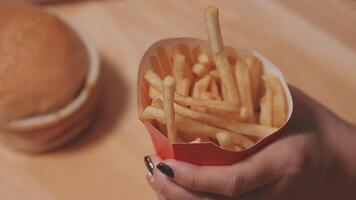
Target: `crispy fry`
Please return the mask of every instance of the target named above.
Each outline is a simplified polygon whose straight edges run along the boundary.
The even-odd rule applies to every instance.
[[[222,100],[222,98],[219,91],[218,85],[215,79],[211,79],[210,82],[209,86],[209,90],[210,90],[214,98],[214,99],[218,100]]]
[[[248,148],[254,144],[254,142],[247,137],[244,136],[237,133],[235,133],[218,128],[198,122],[182,116],[178,115],[177,114],[175,119],[176,123],[176,126],[178,130],[183,131],[188,134],[191,134],[200,137],[209,137],[215,139],[216,139],[216,133],[219,132],[225,132],[233,137],[235,142],[240,146],[245,147],[243,148]],[[166,123],[164,116],[164,112],[162,110],[149,106],[144,110],[143,114],[143,118],[148,119],[154,119],[162,123]]]
[[[270,87],[273,92],[273,96],[272,119],[272,125],[275,127],[282,127],[285,123],[287,119],[287,106],[286,97],[284,91],[284,90],[278,77],[274,75],[270,74],[266,74],[264,75],[263,76],[263,80],[264,80],[267,87]]]
[[[235,75],[240,94],[242,106],[246,109],[247,121],[247,122],[251,123],[255,123],[256,121],[254,110],[254,107],[252,99],[252,90],[251,83],[250,81],[248,68],[246,64],[243,60],[238,60],[235,67]]]
[[[235,149],[233,142],[233,140],[230,134],[228,134],[224,132],[220,132],[216,133],[216,138],[221,148],[227,150],[234,151]]]
[[[193,106],[202,107],[208,109],[218,110],[219,111],[227,114],[228,113],[236,111],[236,109],[238,109],[237,105],[233,104],[233,103],[215,100],[198,99],[198,98],[187,97],[177,94],[175,94],[175,101],[185,106]],[[149,95],[151,99],[159,98],[162,99],[162,95],[161,91],[154,87],[150,87],[149,90]]]
[[[163,109],[163,103],[161,99],[157,98],[153,99],[152,98],[151,106],[155,108]]]
[[[153,86],[158,89],[162,91],[162,79],[152,70],[150,69],[146,71],[144,75],[144,79]]]
[[[192,49],[192,53],[193,63],[197,63],[198,61],[198,57],[201,53],[201,48],[198,44],[198,46],[196,46]]]
[[[185,78],[186,79],[182,79],[178,84],[177,82],[177,93],[184,96],[189,96],[190,92],[191,85],[191,81],[189,79]]]
[[[209,138],[199,137],[194,140],[189,143],[199,143],[206,142],[210,142]]]
[[[162,102],[163,98],[161,91],[160,91],[156,88],[151,85],[149,88],[148,92],[148,96],[153,100],[159,98]]]
[[[163,109],[163,103],[161,99],[155,98],[153,100],[152,98],[151,106],[155,108],[162,109]],[[162,132],[160,133],[162,133],[167,136],[167,129],[166,125],[163,124],[159,122],[157,122],[158,129]]]
[[[196,63],[195,65],[194,63],[192,70],[195,75],[199,77],[202,77],[209,73],[209,71],[208,67],[200,63]]]
[[[216,80],[220,80],[220,76],[218,71],[216,70],[211,70],[209,73],[210,76]]]
[[[206,113],[197,112],[189,109],[178,104],[174,104],[175,110],[177,114],[187,117],[191,119],[217,127],[226,129],[230,131],[250,136],[258,138],[262,138],[267,136],[276,131],[278,129],[277,128],[255,124],[242,123],[232,119],[229,117],[227,118],[219,116]]]
[[[164,115],[167,127],[168,137],[168,139],[172,142],[176,142],[177,140],[177,132],[175,124],[175,120],[174,101],[175,85],[175,81],[173,77],[169,76],[168,76],[164,79],[163,84],[163,101]]]
[[[239,146],[235,145],[235,146],[234,150],[238,152],[239,151],[243,150],[244,149]]]
[[[190,91],[191,82],[190,79],[184,77],[187,77],[185,73],[185,64],[186,66],[185,56],[180,53],[179,51],[175,51],[173,57],[173,61],[172,72],[173,76],[177,82],[176,83],[176,92],[184,96],[188,96]]]
[[[215,99],[213,94],[210,92],[204,91],[203,93],[202,91],[200,98],[204,99],[208,99],[213,100]]]
[[[246,63],[248,67],[249,75],[251,84],[252,94],[252,100],[255,108],[257,108],[259,104],[259,94],[262,77],[263,69],[262,63],[259,59],[254,56],[247,56],[245,59]]]
[[[199,63],[204,65],[205,66],[209,69],[212,65],[213,64],[211,60],[207,54],[203,53],[201,53],[198,57],[198,59],[197,57]]]
[[[226,93],[227,99],[225,100],[238,104],[239,102],[239,98],[237,89],[236,84],[234,80],[232,71],[227,57],[224,51],[224,47],[218,19],[218,8],[210,5],[205,10],[205,18],[207,30],[211,48],[213,55],[216,67],[218,70],[221,77],[221,81]]]
[[[210,80],[210,76],[208,75],[205,76],[199,80],[195,82],[194,86],[193,87],[193,97],[197,98],[201,97],[201,93],[207,91],[209,84]]]
[[[273,96],[271,88],[267,87],[266,90],[265,95],[262,97],[260,105],[261,111],[260,110],[259,123],[262,125],[268,126],[272,126],[272,110],[273,100]]]
[[[244,106],[242,107],[241,107],[240,111],[239,120],[242,122],[247,122],[248,120],[248,112],[246,107]]]
[[[190,143],[194,144],[195,143],[201,143],[201,138],[196,138],[196,139],[190,142]]]
[[[173,55],[177,53],[184,55],[185,59],[184,70],[184,76],[192,81],[193,81],[194,78],[191,66],[193,65],[193,63],[191,53],[187,44],[182,43],[178,43],[173,49]]]
[[[160,61],[160,70],[163,76],[161,77],[164,77],[170,74],[171,74],[171,70],[170,65],[171,67],[170,61],[169,61],[167,53],[165,49],[161,47],[158,47],[156,50],[158,57]]]
[[[166,72],[165,71],[163,67],[159,64],[158,59],[156,56],[150,56],[150,61],[152,69],[158,73],[158,74],[161,78],[164,77]]]
[[[208,109],[215,109],[226,113],[233,112],[237,111],[239,107],[235,104],[230,102],[226,102],[217,100],[210,100],[194,98],[190,97],[186,97],[176,94],[175,97],[176,102],[177,102],[180,104],[187,106],[195,106],[202,107]]]
[[[177,83],[185,77],[184,74],[185,56],[180,53],[178,52],[180,51],[175,51],[174,55],[173,56],[172,73],[173,77],[177,82]]]

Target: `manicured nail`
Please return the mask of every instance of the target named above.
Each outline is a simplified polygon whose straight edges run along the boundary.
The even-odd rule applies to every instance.
[[[174,178],[175,175],[173,170],[167,165],[161,162],[157,165],[157,169],[167,176],[173,178]]]
[[[151,174],[153,174],[154,165],[150,157],[151,156],[145,156],[144,159],[146,166],[149,172],[149,174],[153,175]]]

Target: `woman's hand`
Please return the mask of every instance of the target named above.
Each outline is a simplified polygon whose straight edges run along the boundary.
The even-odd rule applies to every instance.
[[[352,155],[354,143],[356,142],[355,127],[343,121],[324,107],[295,89],[293,89],[294,109],[293,116],[287,128],[286,135],[249,158],[235,164],[227,166],[198,166],[174,160],[162,160],[157,156],[146,157],[146,163],[153,163],[148,167],[151,171],[147,177],[150,184],[160,199],[180,200],[221,199],[262,200],[308,199],[312,200],[319,199],[354,199],[356,195],[355,187],[356,183],[356,162]]]

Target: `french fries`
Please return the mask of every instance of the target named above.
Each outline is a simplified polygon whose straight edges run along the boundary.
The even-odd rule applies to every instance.
[[[272,126],[272,112],[273,100],[273,96],[271,88],[267,87],[266,90],[265,95],[262,97],[260,105],[261,108],[259,121],[260,123],[261,124],[267,126]]]
[[[238,60],[235,67],[235,76],[238,87],[240,94],[241,99],[241,103],[246,110],[246,118],[247,122],[251,123],[255,123],[256,122],[254,110],[253,100],[251,83],[248,69],[246,63],[242,60]]]
[[[211,138],[216,139],[216,133],[219,132],[224,132],[232,137],[234,142],[238,145],[244,148],[248,148],[252,146],[254,143],[251,139],[242,135],[211,126],[206,124],[195,121],[188,118],[177,115],[175,117],[175,124],[178,130],[184,131],[186,133],[191,134],[195,136],[202,137],[207,137]],[[143,112],[142,116],[146,119],[154,119],[160,122],[161,123],[166,124],[166,119],[165,119],[163,110],[155,108],[148,106]]]
[[[164,79],[163,84],[163,101],[164,115],[167,127],[168,137],[168,139],[172,142],[176,142],[177,140],[177,132],[175,124],[175,118],[174,103],[175,83],[176,85],[174,78],[170,76],[168,76]]]
[[[218,9],[213,6],[208,6],[204,13],[211,51],[208,55],[200,46],[190,46],[181,42],[167,49],[161,48],[156,50],[157,56],[149,56],[151,68],[144,72],[144,79],[146,83],[144,91],[147,92],[144,104],[146,108],[142,109],[140,115],[142,119],[149,120],[173,143],[178,143],[182,142],[191,143],[211,142],[216,143],[223,149],[231,151],[241,151],[249,148],[259,141],[274,133],[286,123],[288,116],[288,103],[284,89],[278,77],[272,74],[265,74],[263,63],[255,55],[247,55],[243,53],[236,55],[230,51],[225,52],[218,17]],[[171,52],[171,59],[168,60],[167,51]]]
[[[219,144],[221,148],[232,151],[236,150],[235,149],[235,145],[233,144],[233,140],[231,136],[225,132],[220,132],[216,133],[216,139],[217,139]]]
[[[263,80],[264,80],[267,87],[271,88],[272,92],[273,92],[272,117],[272,126],[278,127],[282,127],[286,121],[287,117],[287,104],[285,95],[284,90],[282,86],[280,81],[277,76],[270,74],[266,74],[264,75],[263,76]]]
[[[208,67],[200,63],[197,63],[193,65],[193,69],[192,70],[195,75],[199,77],[202,77],[206,75],[209,71]]]
[[[238,93],[233,76],[229,61],[224,51],[224,47],[219,23],[218,18],[219,13],[218,12],[218,8],[214,6],[208,6],[205,10],[205,18],[207,30],[208,35],[212,52],[214,57],[216,67],[219,72],[221,79],[222,85],[226,91],[227,100],[234,103],[239,104],[239,98]]]
[[[236,111],[238,107],[235,104],[228,102],[216,100],[202,99],[190,97],[186,97],[178,94],[176,92],[175,97],[175,101],[180,104],[186,106],[191,106],[202,107],[207,109],[216,110],[227,114]],[[151,86],[149,89],[148,93],[150,93],[148,95],[151,99],[160,98],[162,99],[162,94],[160,90],[155,87]]]
[[[247,56],[245,59],[246,65],[247,63],[249,73],[249,77],[251,82],[252,101],[253,101],[254,108],[257,108],[258,106],[258,94],[260,87],[261,80],[263,72],[263,67],[261,61],[259,60],[254,56]]]

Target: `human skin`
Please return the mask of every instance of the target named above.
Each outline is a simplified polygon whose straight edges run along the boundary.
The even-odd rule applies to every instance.
[[[356,150],[356,127],[338,117],[325,107],[291,86],[294,103],[294,112],[284,135],[277,141],[269,145],[254,155],[233,165],[225,166],[199,166],[174,160],[162,160],[156,155],[150,156],[154,167],[147,177],[148,181],[160,200],[192,200],[225,199],[248,200],[300,200],[337,199],[350,200],[356,198],[356,158],[353,154]],[[161,162],[165,164],[174,172],[173,177],[167,176],[156,167]]]

